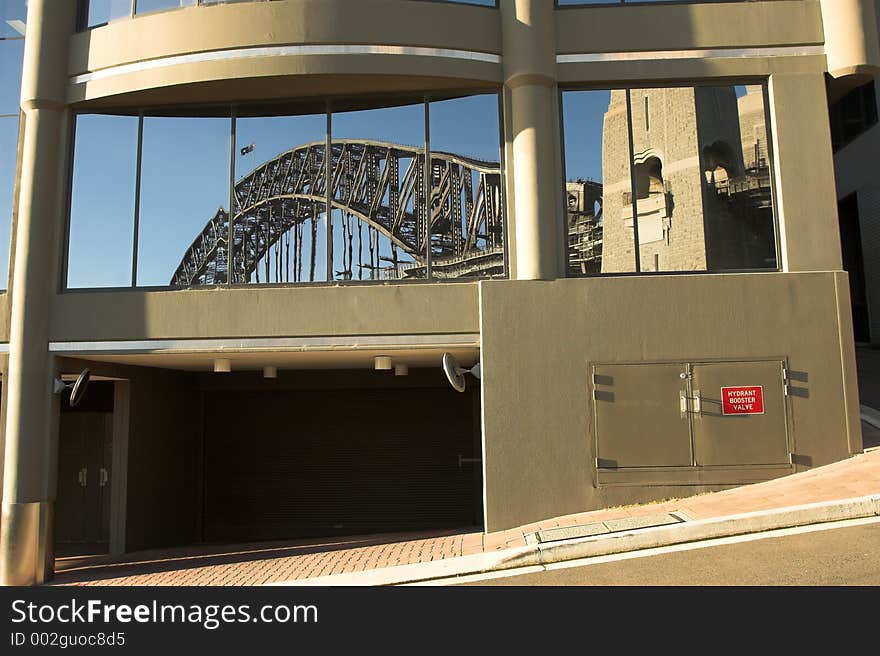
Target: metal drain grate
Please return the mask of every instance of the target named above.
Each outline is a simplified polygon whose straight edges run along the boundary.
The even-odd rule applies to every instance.
[[[685,515],[676,512],[617,519],[575,526],[554,528],[539,531],[534,534],[537,542],[541,543],[600,535],[623,531],[676,524],[687,520]]]

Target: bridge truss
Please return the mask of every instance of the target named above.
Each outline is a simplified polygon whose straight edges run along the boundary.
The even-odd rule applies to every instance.
[[[171,285],[182,286],[226,283],[231,267],[232,283],[261,282],[279,282],[314,280],[328,249],[317,250],[316,244],[329,243],[334,279],[365,279],[424,278],[427,274],[427,254],[430,246],[432,277],[451,278],[472,275],[499,275],[503,273],[503,212],[500,165],[444,152],[431,152],[430,211],[425,201],[424,149],[377,141],[336,140],[331,143],[330,178],[331,223],[329,239],[320,224],[326,220],[327,196],[326,144],[322,141],[300,145],[260,165],[234,184],[232,222],[232,267],[228,265],[229,214],[222,206],[190,245],[173,275]],[[382,236],[387,240],[384,255],[379,243]]]

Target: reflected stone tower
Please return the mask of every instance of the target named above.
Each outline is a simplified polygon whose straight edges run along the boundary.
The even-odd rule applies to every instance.
[[[636,198],[634,204],[630,176],[626,98],[625,90],[613,91],[604,124],[603,157],[604,192],[603,273],[626,272],[635,270],[635,222],[637,218],[641,271],[693,271],[775,266],[775,253],[765,244],[772,244],[772,222],[761,87],[754,87],[738,102],[734,86],[637,89],[631,91],[633,149],[632,156]],[[757,175],[761,168],[767,175]]]

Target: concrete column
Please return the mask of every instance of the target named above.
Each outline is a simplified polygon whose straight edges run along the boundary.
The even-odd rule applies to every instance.
[[[829,74],[834,78],[852,75],[862,75],[869,79],[880,72],[880,34],[878,34],[878,11],[877,0],[821,0],[821,5]]]
[[[50,389],[57,367],[48,352],[49,307],[58,279],[59,245],[63,224],[68,140],[68,113],[65,102],[68,43],[75,26],[75,3],[49,0],[29,0],[22,85],[23,135],[21,175],[11,294],[11,324],[7,387],[2,514],[0,521],[0,583],[10,585],[34,585],[51,578],[54,571],[52,526],[56,481],[58,398]]]
[[[770,77],[769,94],[773,133],[774,156],[773,161],[777,193],[775,199],[779,224],[782,269],[787,272],[814,271],[836,271],[842,269],[833,159],[830,137],[824,75],[820,72],[813,73],[775,74]]]
[[[509,251],[512,277],[519,279],[554,279],[564,274],[565,230],[563,217],[560,131],[555,52],[555,18],[554,3],[547,0],[500,0],[503,31],[504,101],[504,131],[506,162],[506,185],[510,228]]]

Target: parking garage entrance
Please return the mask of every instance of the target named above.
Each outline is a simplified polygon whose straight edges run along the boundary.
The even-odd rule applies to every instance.
[[[270,387],[260,380],[238,386],[228,377],[229,387],[203,390],[203,540],[233,542],[471,527],[482,523],[482,501],[478,389],[460,394],[444,385],[344,388],[337,381],[323,389],[285,389],[283,378]]]

